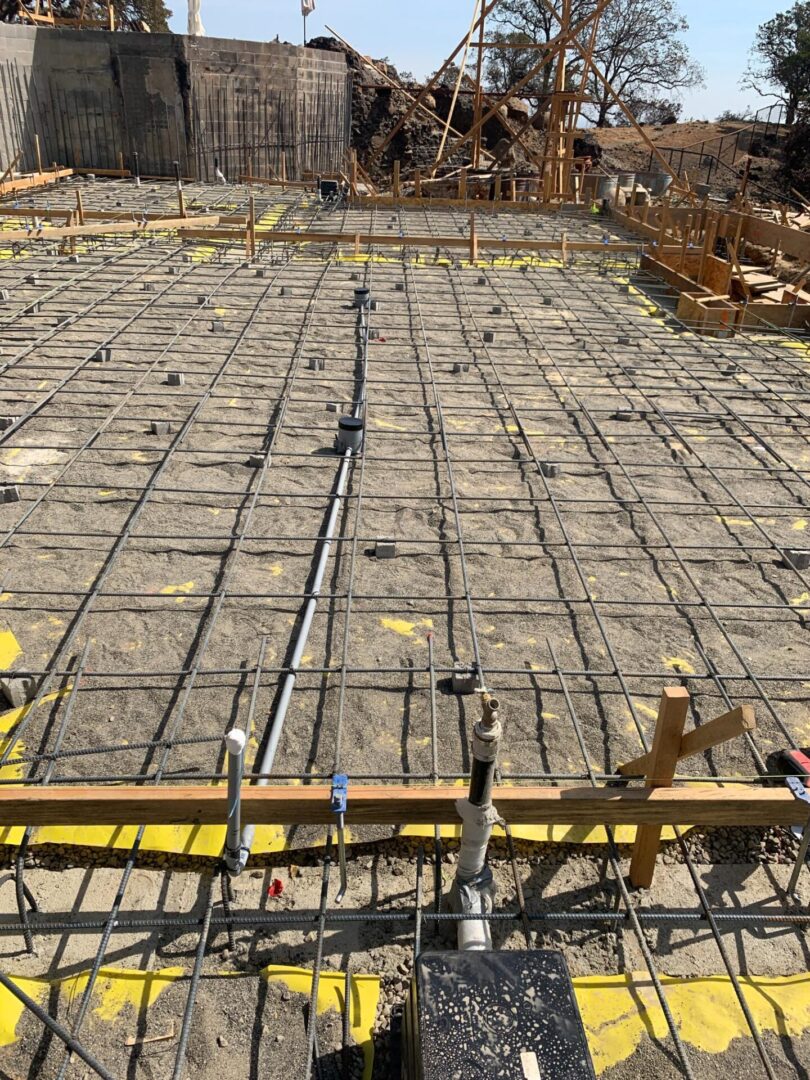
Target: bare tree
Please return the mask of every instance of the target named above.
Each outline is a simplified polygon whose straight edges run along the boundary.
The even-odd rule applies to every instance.
[[[673,0],[617,0],[604,11],[600,24],[594,57],[600,69],[619,97],[643,102],[650,113],[663,101],[672,107],[667,98],[682,90],[696,87],[704,84],[704,71],[690,58],[687,47],[680,36],[688,29],[688,23],[678,11]],[[589,82],[589,93],[593,97],[596,126],[605,126],[614,107],[613,97],[601,81],[592,76]]]
[[[659,115],[665,107],[671,112],[677,91],[703,84],[703,71],[691,59],[681,35],[689,27],[672,0],[615,0],[601,13],[593,59],[620,97],[643,103],[649,115]],[[545,44],[560,32],[560,23],[549,8],[561,14],[563,0],[504,0],[497,10],[497,20],[503,31],[535,44]],[[587,93],[593,102],[584,111],[599,127],[610,123],[615,111],[613,97],[601,81],[591,74],[587,82]],[[597,0],[570,0],[571,24],[579,22],[594,10]],[[577,86],[582,70],[582,58],[570,59],[568,67],[568,89]],[[536,83],[543,93],[550,93],[552,73],[548,68]],[[487,72],[491,81],[506,67],[506,61],[490,61]],[[580,37],[587,39],[590,33],[586,30]],[[518,51],[518,58],[527,55]]]
[[[801,106],[810,102],[810,1],[796,3],[788,11],[778,14],[758,28],[747,70],[741,82],[743,88],[752,89],[762,96],[774,98],[786,107],[786,124],[792,125]]]

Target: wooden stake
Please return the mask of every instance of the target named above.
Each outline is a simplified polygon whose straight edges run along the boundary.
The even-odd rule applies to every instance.
[[[414,194],[416,198],[422,198],[422,177],[421,170],[417,169],[414,174]]]
[[[393,166],[393,177],[392,190],[394,199],[400,197],[400,159],[395,159]]]
[[[756,722],[753,706],[745,705],[733,709],[685,734],[681,740],[678,755],[679,761],[706,751],[756,729]],[[620,766],[617,771],[624,776],[647,776],[653,768],[652,753],[648,753]]]
[[[85,225],[85,220],[82,196],[81,190],[76,190],[76,207],[78,219],[78,223],[81,225]]]
[[[500,172],[498,172],[495,177],[494,192],[494,201],[502,201],[502,176]]]
[[[37,172],[42,173],[43,169],[39,134],[35,133],[34,138],[35,153],[37,164]]]
[[[178,187],[178,196],[179,212],[179,216],[184,218],[187,216],[185,204],[184,193],[182,187]]]
[[[467,169],[465,167],[460,170],[458,185],[458,198],[462,200],[467,199]]]
[[[476,228],[476,218],[474,212],[470,214],[470,249],[469,258],[472,265],[476,264],[478,260],[478,244]]]
[[[678,759],[690,699],[688,691],[681,687],[667,687],[662,693],[652,749],[650,753],[646,787],[655,789],[671,787]],[[630,881],[635,887],[649,888],[653,880],[656,858],[660,846],[661,827],[656,825],[645,825],[638,828],[630,868]]]
[[[22,156],[22,151],[18,151],[10,164],[0,178],[0,183],[4,182],[12,174],[15,167]]]

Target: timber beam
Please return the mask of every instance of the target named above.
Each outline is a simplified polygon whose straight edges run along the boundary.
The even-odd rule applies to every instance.
[[[155,231],[178,230],[188,231],[192,226],[203,227],[214,227],[221,223],[223,219],[221,215],[203,215],[195,217],[184,217],[170,218],[145,215],[147,220],[127,221],[102,221],[95,224],[47,228],[7,230],[0,232],[0,247],[13,242],[38,241],[50,241],[64,238],[113,234],[144,233]],[[84,216],[90,217],[93,212],[87,211]]]
[[[589,788],[497,787],[492,800],[503,820],[511,824],[614,825],[779,826],[806,825],[809,809],[784,787],[767,788],[750,785],[733,785],[725,787]],[[0,826],[165,825],[225,825],[227,817],[227,791],[223,786],[165,787],[5,787],[0,788]],[[354,825],[460,824],[456,803],[461,791],[454,787],[390,786],[350,786],[346,822]],[[334,822],[328,785],[308,787],[292,786],[242,787],[241,812],[244,823],[322,825]]]
[[[470,238],[461,236],[444,237],[425,235],[401,236],[389,234],[306,232],[296,232],[256,229],[256,240],[267,243],[320,245],[337,244],[360,246],[411,248],[470,248]],[[630,253],[639,252],[641,245],[637,242],[612,242],[515,239],[479,237],[479,249],[491,251],[562,251],[564,247],[567,252],[600,252],[606,254]],[[219,239],[239,242],[244,240],[244,230],[186,228],[186,235],[200,239]],[[673,246],[672,251],[680,251],[679,246]],[[193,219],[185,219],[191,224]]]

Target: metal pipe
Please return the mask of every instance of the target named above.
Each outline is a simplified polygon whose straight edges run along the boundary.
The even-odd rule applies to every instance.
[[[283,684],[262,757],[254,771],[262,774],[256,785],[268,786],[278,746],[300,666],[307,644],[328,564],[352,459],[361,450],[361,445],[355,450],[348,444],[344,451],[332,498],[332,502],[319,554],[315,575],[296,640],[292,657]],[[360,336],[363,365],[363,381],[356,404],[351,415],[355,418],[361,418],[366,393],[365,382],[368,342],[368,309],[364,302],[358,309],[358,328]],[[243,869],[249,857],[255,835],[255,825],[249,823],[242,831],[239,857]]]
[[[482,715],[474,728],[471,742],[472,766],[468,797],[455,803],[463,824],[457,874],[450,893],[450,910],[470,916],[486,916],[492,912],[494,895],[493,874],[485,862],[493,826],[498,820],[498,814],[492,804],[492,792],[499,745],[502,733],[498,712],[500,706],[498,700],[485,691],[482,695]],[[489,922],[484,918],[470,918],[459,922],[457,934],[459,951],[481,951],[493,948]]]

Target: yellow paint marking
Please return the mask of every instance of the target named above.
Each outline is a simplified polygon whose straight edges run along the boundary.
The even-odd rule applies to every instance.
[[[109,497],[115,494],[115,490],[106,489],[108,490],[102,489],[98,489],[97,494],[101,497]]]
[[[391,422],[380,418],[371,418],[374,425],[380,428],[401,432],[407,431],[407,429]]]
[[[772,518],[754,518],[756,519],[727,517],[722,515],[715,515],[715,520],[722,524],[733,526],[747,527],[756,524],[760,524],[773,525],[777,524],[776,520]]]
[[[280,563],[276,563],[267,567],[268,572],[274,577],[280,577],[283,573],[283,568]]]
[[[176,585],[170,585],[166,586],[160,590],[160,595],[167,595],[186,594],[182,596],[178,596],[176,602],[180,604],[184,603],[186,596],[192,592],[195,584],[193,580],[185,583]]]
[[[2,630],[0,633],[0,670],[8,670],[16,659],[21,655],[22,649],[14,634],[11,630]]]
[[[433,623],[431,619],[421,619],[419,624],[402,619],[386,618],[382,617],[380,621],[383,627],[403,636],[408,637],[414,636],[414,631],[418,625],[429,629],[433,629]]]
[[[807,527],[807,519],[798,519],[792,524],[791,529],[794,531],[804,531]]]
[[[641,1043],[653,1038],[663,1040],[668,1036],[668,1026],[648,975],[637,974],[580,977],[573,980],[596,1072],[600,1074],[631,1056]],[[750,1031],[728,976],[679,978],[661,975],[664,994],[681,1038],[695,1049],[712,1054],[724,1053],[735,1038],[750,1038]],[[738,976],[743,995],[759,1029],[783,1036],[799,1036],[810,1027],[810,976],[803,974],[784,977]]]
[[[642,702],[636,701],[634,699],[633,704],[635,709],[652,719],[657,720],[658,714],[657,710],[654,709]],[[630,724],[630,730],[634,730],[634,725]]]
[[[695,674],[695,669],[688,661],[677,656],[669,657],[662,655],[661,659],[665,666],[669,667],[684,674]]]
[[[810,602],[810,592],[804,592],[800,596],[790,599],[790,606],[799,606]]]

